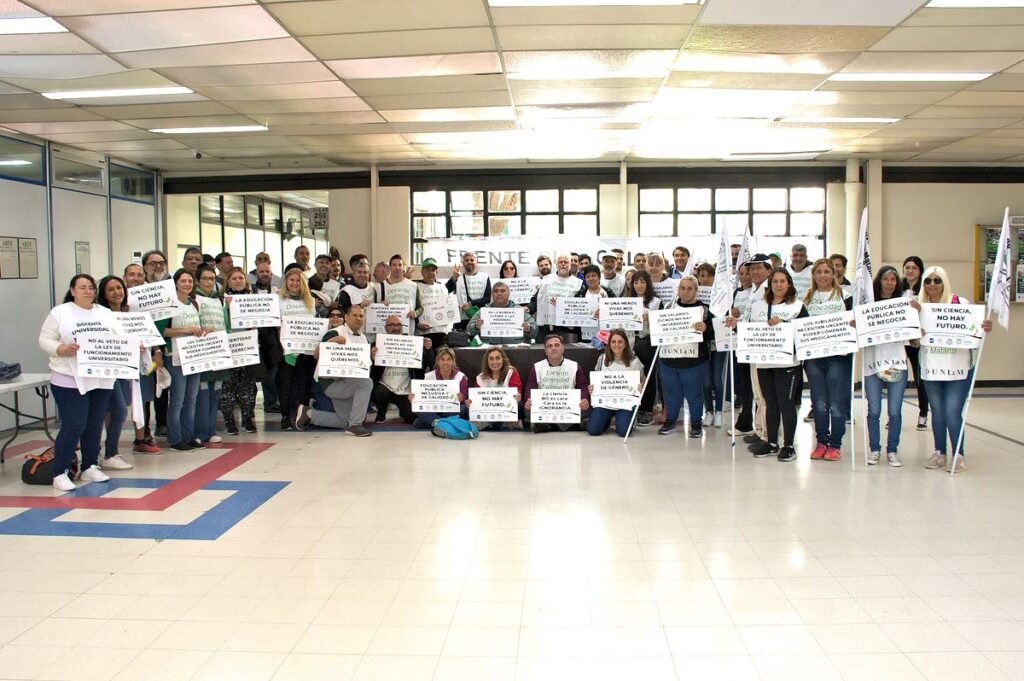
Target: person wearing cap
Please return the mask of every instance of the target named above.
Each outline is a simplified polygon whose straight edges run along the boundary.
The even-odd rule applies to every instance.
[[[430,339],[433,347],[438,348],[447,344],[447,336],[458,319],[446,319],[440,320],[428,317],[426,309],[434,303],[442,303],[451,294],[445,284],[438,282],[436,277],[438,268],[436,261],[432,258],[427,258],[420,264],[422,280],[416,283],[422,312],[416,323],[416,335],[421,335]]]
[[[782,260],[780,252],[774,252],[768,255],[769,260],[773,269],[775,268],[782,267]]]
[[[481,335],[481,331],[483,324],[482,315],[480,311],[475,314],[467,325],[467,333],[470,338],[480,335],[480,339],[484,344],[496,345],[530,343],[537,331],[537,326],[535,320],[528,310],[524,310],[523,335],[514,337],[494,337]],[[491,290],[491,302],[484,308],[513,308],[518,306],[510,300],[510,292],[507,284],[500,280],[492,283]]]
[[[605,253],[600,257],[602,270],[601,281],[601,285],[608,290],[616,297],[621,297],[625,288],[625,281],[623,277],[617,270],[617,258],[615,253],[610,251]]]
[[[760,392],[756,372],[751,369],[752,365],[737,362],[735,366],[736,376],[736,397],[739,402],[736,425],[736,434],[743,436],[748,444],[760,444],[763,440],[758,434],[766,434],[765,421],[766,405]],[[749,314],[754,302],[763,299],[769,274],[772,270],[770,257],[762,253],[757,253],[743,265],[749,273],[749,287],[736,291],[731,316],[737,320],[750,321]],[[753,408],[756,402],[757,408],[756,415]]]

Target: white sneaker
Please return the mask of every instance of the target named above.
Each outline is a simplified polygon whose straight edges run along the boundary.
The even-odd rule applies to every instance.
[[[901,467],[902,463],[898,456],[896,452],[888,452],[887,455],[889,465],[893,467]]]
[[[133,466],[127,462],[118,454],[111,457],[100,460],[100,467],[105,470],[129,470],[133,468]]]
[[[87,482],[108,482],[111,478],[102,471],[98,466],[94,465],[81,473],[80,479]]]
[[[730,401],[725,401],[723,406],[723,410],[724,412],[728,412],[732,410],[732,402]]]
[[[714,427],[722,427],[723,423],[723,412],[716,412],[714,415]]]
[[[220,443],[224,440],[221,436],[215,435],[211,437],[205,442],[210,443]]]
[[[935,450],[923,466],[927,469],[933,469],[944,468],[946,465],[946,456]]]
[[[950,470],[950,468],[947,468],[947,472],[954,472],[959,473],[966,469],[966,462],[962,456],[956,459],[956,467],[955,471]],[[951,465],[952,468],[952,462]]]
[[[879,462],[880,458],[880,451],[873,451],[868,454],[867,463],[869,465],[875,465]]]
[[[70,478],[67,473],[54,477],[52,485],[57,491],[65,492],[75,490],[77,487],[73,481]]]
[[[708,412],[704,415],[703,422],[703,427],[712,427],[714,423],[714,412]]]

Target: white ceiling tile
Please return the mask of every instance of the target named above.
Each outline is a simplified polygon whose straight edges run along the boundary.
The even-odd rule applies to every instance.
[[[369,124],[363,125],[284,126],[276,129],[286,136],[290,143],[301,145],[307,147],[316,148],[330,144],[333,137],[345,137],[355,135],[391,135],[395,133],[391,125],[385,124]]]
[[[406,141],[401,135],[389,133],[381,133],[379,134],[367,134],[333,135],[318,136],[318,141],[324,148],[343,147],[353,147],[399,145],[405,145]],[[297,139],[294,135],[291,139]]]
[[[552,25],[623,24],[691,24],[696,21],[700,11],[700,5],[626,5],[531,7],[491,7],[492,20],[495,26]]]
[[[1024,92],[977,91],[971,90],[955,93],[941,101],[941,106],[976,107],[1024,106]]]
[[[56,133],[47,134],[46,137],[52,141],[75,145],[100,142],[113,142],[150,139],[161,139],[160,135],[146,131],[133,128],[123,130],[91,132],[78,132]]]
[[[951,45],[940,43],[931,44],[933,51],[913,53],[874,51],[860,55],[846,66],[842,71],[856,73],[913,72],[998,72],[1024,60],[1024,52],[966,52],[934,51],[934,47],[941,46],[948,49]]]
[[[254,169],[286,169],[305,168],[314,169],[321,168],[328,169],[337,167],[334,163],[327,159],[315,156],[291,158],[274,158],[256,163],[249,161],[244,162],[247,167]]]
[[[0,95],[23,94],[30,94],[25,90],[8,83],[0,82]]]
[[[734,52],[700,52],[685,48],[677,57],[672,68],[678,71],[761,73],[810,74],[824,75],[833,73],[849,63],[857,54],[840,52],[779,54],[766,54]]]
[[[512,106],[506,107],[482,107],[417,109],[389,110],[380,111],[381,116],[391,123],[404,122],[476,121],[485,120],[515,120],[515,111]]]
[[[948,51],[973,51],[982,50],[1005,51],[1024,50],[1024,32],[1019,27],[1009,26],[986,26],[982,27],[912,27],[898,28],[894,30],[871,47],[871,51],[933,51],[937,45]]]
[[[1014,151],[1008,149],[1005,153],[991,152],[944,151],[944,146],[934,151],[928,151],[916,156],[914,160],[921,161],[950,162],[991,162],[1000,161],[1015,155]]]
[[[9,78],[8,82],[23,88],[39,92],[91,90],[100,89],[119,89],[173,87],[179,84],[149,70],[133,70],[101,75],[77,78],[54,78],[52,73],[48,78]]]
[[[359,58],[407,56],[454,53],[491,52],[496,48],[490,27],[468,27],[461,28],[434,29],[309,36],[305,36],[300,39],[314,54],[324,60]]]
[[[970,128],[977,129],[989,129],[1003,127],[1018,121],[1020,117],[1006,118],[968,118],[906,118],[893,125],[908,129],[941,129],[946,130]]]
[[[42,122],[10,124],[6,126],[28,134],[44,136],[60,133],[76,133],[132,130],[132,126],[115,121],[97,119],[85,121],[71,122]]]
[[[506,87],[505,75],[501,74],[438,76],[414,78],[364,79],[349,81],[349,85],[357,95],[364,96],[407,94],[425,94],[449,92],[466,92],[486,90],[500,90]]]
[[[106,55],[8,55],[0,59],[0,78],[53,78],[59,74],[64,78],[80,78],[124,71],[125,68]]]
[[[891,104],[887,105],[869,104],[839,104],[826,106],[794,106],[786,111],[786,116],[805,117],[854,118],[875,118],[879,117],[890,118],[902,118],[921,110],[921,106],[916,104]]]
[[[461,121],[459,122],[434,122],[424,123],[420,122],[408,123],[396,123],[392,126],[397,133],[457,132],[490,131],[503,131],[516,130],[519,126],[513,121],[483,121],[469,122]]]
[[[1024,61],[1021,61],[1015,65],[1005,69],[1006,74],[1024,74]],[[1024,60],[1024,53],[1017,53],[1020,59]]]
[[[371,108],[364,100],[357,97],[347,97],[343,98],[322,98],[266,101],[254,100],[235,101],[231,103],[232,108],[242,113],[255,115],[260,114],[279,114],[293,112],[300,113],[334,112],[366,111]]]
[[[213,148],[223,149],[241,146],[251,146],[257,143],[262,148],[284,146],[294,146],[293,142],[282,136],[271,133],[261,133],[257,136],[251,133],[223,133],[205,134],[200,136],[184,134],[180,135],[172,135],[148,133],[162,139],[172,139],[187,146],[194,147],[200,144],[200,149]]]
[[[73,121],[88,121],[102,119],[102,117],[78,108],[70,108],[24,109],[0,109],[0,122],[7,123],[23,122],[27,123],[42,122]]]
[[[372,108],[379,110],[433,108],[453,108],[487,106],[506,106],[511,105],[510,97],[508,91],[485,91],[481,92],[381,96],[367,97],[366,101]]]
[[[636,88],[607,88],[585,87],[567,88],[545,88],[541,89],[519,88],[513,88],[513,95],[517,104],[522,105],[615,103],[628,102],[650,102],[658,92],[658,87]]]
[[[50,16],[65,16],[107,14],[116,13],[135,12],[143,9],[147,11],[168,10],[236,5],[247,5],[256,4],[256,0],[145,0],[145,5],[140,5],[139,0],[32,0],[32,4]]]
[[[861,0],[857,2],[825,2],[809,0],[711,0],[701,16],[701,23],[710,24],[842,26],[895,26],[923,4],[923,0]]]
[[[997,26],[1024,25],[1024,9],[1014,8],[930,8],[926,7],[918,11],[905,22],[903,26],[970,26],[974,25]]]
[[[949,91],[936,91],[932,90],[920,91],[890,91],[867,90],[863,91],[843,92],[835,92],[835,104],[880,104],[887,105],[908,104],[927,105],[945,98],[953,93]],[[933,83],[933,87],[937,85]]]
[[[944,101],[941,105],[922,108],[914,114],[912,118],[976,118],[980,117],[1003,118],[1024,118],[1024,105],[1012,106],[989,106],[984,108],[975,106],[946,106]]]
[[[965,90],[970,92],[991,91],[1024,91],[1024,73],[997,73],[990,77],[978,82],[970,84]]]
[[[173,139],[161,138],[129,141],[117,141],[79,142],[78,146],[88,149],[113,153],[122,153],[128,151],[135,151],[189,149],[189,147]]]
[[[383,123],[383,119],[379,114],[373,111],[354,111],[350,112],[291,113],[287,114],[275,114],[261,115],[260,120],[269,126],[339,125],[345,125]]]
[[[122,122],[132,126],[147,130],[159,128],[202,127],[253,125],[258,122],[242,115],[226,115],[222,116],[201,116],[131,119],[126,119]],[[256,134],[266,134],[264,133],[252,133]]]
[[[267,3],[267,8],[295,35],[318,35],[336,33],[354,33],[379,31],[468,26],[485,26],[489,24],[483,1],[477,0],[445,0],[441,2],[424,2],[420,0],[388,0],[386,5],[364,0],[323,0],[309,2]]]
[[[672,71],[665,85],[672,87],[690,87],[753,89],[812,90],[822,84],[827,76],[821,75],[794,74],[740,73],[716,72]]]
[[[307,156],[311,153],[303,147],[291,145],[287,146],[274,146],[264,147],[255,142],[244,146],[222,147],[211,146],[195,140],[191,145],[204,153],[217,158],[234,159],[246,159],[250,158]]]
[[[501,66],[497,52],[427,55],[426,56],[339,60],[328,61],[327,65],[343,79],[424,77],[435,76],[492,74],[501,72]]]
[[[506,70],[512,80],[548,80],[632,78],[656,78],[663,79],[677,54],[677,49],[657,50],[635,49],[609,50],[598,50],[507,51],[503,53]]]
[[[196,91],[212,99],[224,101],[326,98],[336,98],[355,97],[354,93],[341,81],[335,79],[321,82],[262,85],[211,87],[206,86],[196,87]]]
[[[887,33],[887,29],[875,27],[805,26],[754,26],[697,24],[693,29],[687,41],[687,48],[694,51],[757,52],[773,54],[800,53],[858,52],[866,49]]]
[[[118,53],[118,60],[133,68],[154,68],[200,66],[278,63],[285,62],[303,62],[315,59],[299,42],[291,38],[269,40],[258,40],[226,44],[149,50]]]
[[[157,164],[149,164],[145,163],[139,164],[152,168],[157,168],[161,170],[164,177],[173,177],[175,173],[190,176],[197,172],[227,171],[236,170],[248,170],[252,167],[235,162],[229,162],[205,158],[201,160],[173,160],[161,162]]]
[[[0,55],[9,54],[47,54],[51,55],[62,54],[94,54],[99,52],[96,48],[72,33],[53,33],[49,34],[13,35],[0,35]]]
[[[69,29],[108,52],[127,52],[140,50],[216,44],[224,42],[227,37],[233,42],[286,38],[288,34],[261,6],[246,6],[163,11],[129,14],[102,15],[66,18],[62,20]]]
[[[5,18],[37,18],[43,16],[43,14],[29,7],[18,0],[0,0],[0,17]]]
[[[691,26],[680,24],[646,25],[599,25],[577,26],[568,31],[565,26],[510,26],[496,29],[502,50],[506,51],[521,50],[590,50],[613,49],[677,49],[681,47]]]
[[[909,127],[905,125],[906,121],[900,121],[880,130],[871,133],[864,139],[871,138],[926,139],[957,139],[978,134],[989,131],[991,128],[982,127],[972,128]]]
[[[331,80],[336,76],[321,63],[316,61],[273,64],[255,64],[176,68],[165,68],[161,71],[168,77],[181,84],[189,87],[224,86],[240,86],[303,83]]]
[[[171,104],[118,105],[82,107],[85,110],[112,119],[169,117],[229,115],[235,115],[233,111],[223,104],[212,101],[202,101]]]
[[[17,109],[67,108],[71,106],[65,102],[49,99],[36,94],[4,94],[0,93],[0,111]]]

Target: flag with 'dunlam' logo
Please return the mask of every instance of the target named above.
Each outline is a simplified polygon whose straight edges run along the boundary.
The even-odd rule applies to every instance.
[[[864,207],[862,214],[857,248],[853,300],[853,305],[862,305],[874,302],[874,293],[871,268],[871,261],[867,230],[867,208]]]
[[[987,314],[996,313],[999,325],[1008,330],[1010,304],[1010,287],[1011,283],[1010,270],[1011,249],[1009,219],[1009,209],[1008,206],[1005,210],[1000,234],[996,258],[989,290],[986,298]]]

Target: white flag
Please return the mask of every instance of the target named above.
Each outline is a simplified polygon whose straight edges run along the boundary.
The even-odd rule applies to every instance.
[[[987,316],[992,313],[996,313],[998,322],[1003,328],[1008,330],[1009,319],[1010,279],[1010,264],[1011,252],[1009,218],[1009,207],[1005,210],[992,278],[986,300],[987,308]]]
[[[709,308],[712,315],[716,317],[723,317],[729,314],[731,307],[733,285],[732,283],[730,253],[727,229],[723,223],[721,230],[720,247],[715,277],[712,287]]]
[[[748,229],[746,226],[744,230],[739,252],[738,252],[736,260],[736,265],[735,269],[737,274],[740,266],[745,262],[748,257],[749,248],[748,245]]]
[[[867,208],[864,207],[862,214],[857,248],[853,300],[854,305],[862,305],[874,302],[874,296],[871,266],[871,261],[867,230],[868,220]]]

